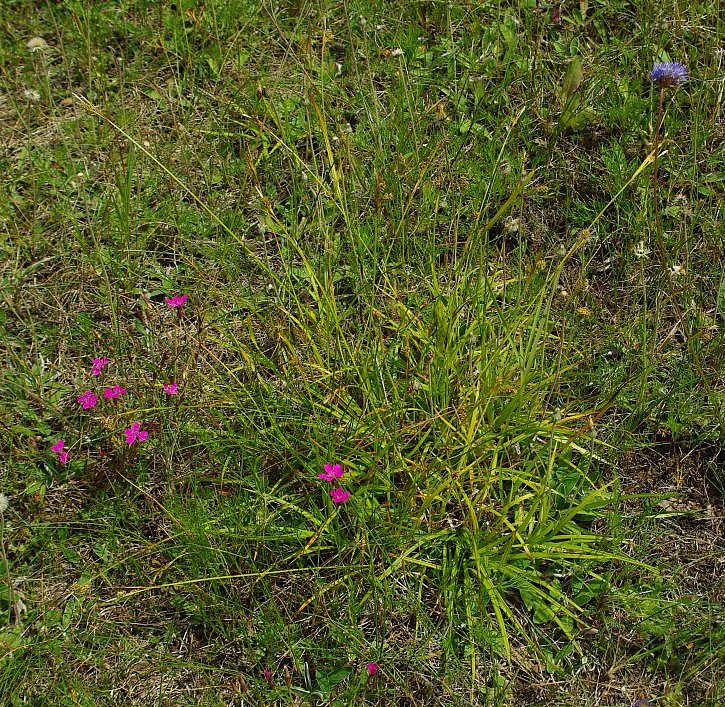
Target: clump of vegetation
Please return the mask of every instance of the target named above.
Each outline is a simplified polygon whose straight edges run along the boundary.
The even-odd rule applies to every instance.
[[[0,507],[0,692],[4,704],[403,704],[718,705],[725,693],[722,581],[714,570],[723,553],[723,247],[718,75],[722,34],[715,8],[701,7],[695,24],[676,3],[635,13],[627,3],[491,5],[375,3],[127,2],[4,3],[0,112],[5,199],[0,200],[0,349],[2,356]]]

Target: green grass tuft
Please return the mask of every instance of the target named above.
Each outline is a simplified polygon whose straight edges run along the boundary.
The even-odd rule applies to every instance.
[[[662,705],[719,705],[725,693],[722,579],[724,369],[721,87],[723,29],[717,6],[672,2],[652,8],[621,2],[540,3],[250,2],[69,2],[5,2],[0,10],[0,165],[5,176],[0,203],[0,490],[9,502],[0,514],[0,688],[3,704],[628,705],[643,697]],[[658,142],[658,91],[647,76],[654,61],[684,61],[692,80],[664,96]],[[331,462],[346,472],[334,485],[317,476]],[[76,398],[87,389],[100,397],[97,406],[83,411]],[[129,445],[125,431],[136,421],[149,437]],[[100,377],[90,375],[91,360],[112,359]],[[113,384],[129,389],[115,401],[102,396]],[[69,456],[65,465],[51,446],[62,438]],[[180,310],[164,302],[178,293],[190,298]],[[329,492],[339,486],[351,496],[337,505]]]

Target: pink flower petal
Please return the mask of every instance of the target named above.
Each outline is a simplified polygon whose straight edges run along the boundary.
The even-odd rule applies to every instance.
[[[140,429],[140,422],[135,422],[129,427],[124,430],[124,434],[126,437],[126,444],[131,445],[137,441],[142,441],[146,440],[148,436],[148,432]]]
[[[188,296],[184,294],[185,295],[178,295],[169,298],[165,298],[165,304],[171,308],[178,308],[184,306],[188,300]]]
[[[55,452],[62,452],[65,445],[65,443],[64,439],[59,439],[51,446],[51,450]]]
[[[325,464],[324,467],[325,472],[332,478],[330,479],[341,478],[344,474],[341,464]]]
[[[97,396],[91,390],[87,390],[82,394],[77,397],[77,402],[81,405],[83,409],[88,409],[93,408],[97,404],[98,400]]]
[[[378,672],[379,668],[377,664],[373,662],[368,662],[366,668],[367,666],[367,671],[369,676],[372,677]]]
[[[347,491],[341,488],[335,488],[330,491],[330,495],[332,500],[334,504],[340,504],[348,500],[351,494]]]
[[[335,479],[342,478],[345,472],[340,464],[324,464],[324,472],[318,474],[318,478],[325,481],[331,482]]]
[[[67,464],[67,463],[69,459],[69,453],[66,451],[62,451],[58,453],[58,459],[59,463],[63,465]]]
[[[106,399],[115,399],[124,394],[128,392],[128,390],[118,385],[104,389],[103,394]]]
[[[92,360],[91,375],[96,376],[100,375],[104,367],[108,365],[111,361],[106,357],[99,357]]]

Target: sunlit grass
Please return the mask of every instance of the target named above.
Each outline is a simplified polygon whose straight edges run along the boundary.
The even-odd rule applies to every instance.
[[[723,334],[719,50],[721,34],[716,8],[594,3],[574,6],[362,3],[155,3],[6,3],[1,109],[6,185],[0,210],[3,469],[0,486],[10,505],[2,513],[0,692],[9,704],[233,704],[616,704],[647,698],[669,704],[719,704],[725,637],[718,623],[717,584],[700,569],[719,558],[717,515],[722,505]],[[661,104],[648,74],[655,61],[683,60],[692,76]],[[333,463],[343,476],[318,478]]]

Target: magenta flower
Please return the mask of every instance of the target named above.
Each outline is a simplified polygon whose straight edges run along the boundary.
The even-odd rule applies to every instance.
[[[91,375],[96,376],[100,375],[104,367],[108,365],[111,361],[106,357],[99,357],[92,360]]]
[[[378,672],[379,668],[377,664],[373,662],[369,662],[366,667],[367,667],[368,676],[373,677]]]
[[[140,429],[140,422],[133,422],[130,427],[125,429],[124,433],[126,437],[126,444],[131,445],[137,441],[141,442],[146,440],[148,436],[148,432]]]
[[[184,306],[188,300],[188,296],[184,294],[185,295],[177,295],[173,297],[169,298],[165,298],[165,303],[171,308],[179,308]]]
[[[173,382],[163,384],[162,388],[164,393],[168,396],[177,395],[178,393],[178,383]]]
[[[88,409],[92,408],[97,404],[98,400],[97,396],[89,389],[82,394],[77,397],[77,402],[82,405],[82,409]]]
[[[105,388],[103,394],[106,399],[115,399],[128,392],[128,390],[118,385],[114,385],[116,386]]]
[[[342,478],[345,472],[343,470],[341,464],[324,464],[324,472],[318,474],[318,478],[325,481],[331,482],[335,479]]]
[[[64,448],[65,444],[65,443],[64,439],[59,439],[51,446],[51,450],[58,453],[62,452]]]
[[[68,462],[69,458],[69,453],[64,450],[65,443],[64,439],[58,439],[51,447],[52,451],[57,453],[59,462],[64,465]]]
[[[334,504],[340,504],[348,500],[351,494],[347,491],[341,488],[335,488],[330,491],[330,496]]]

